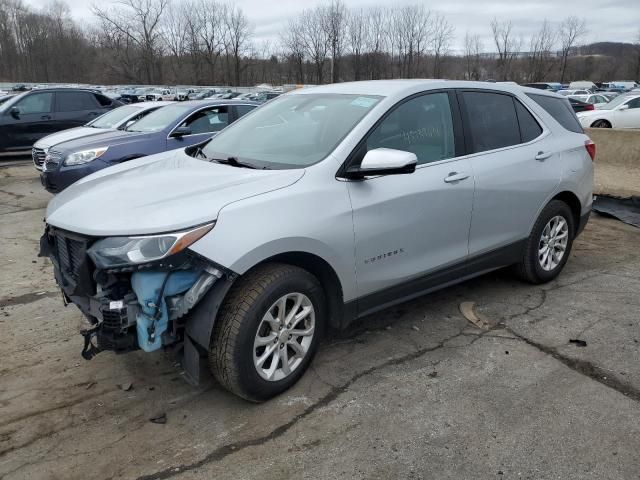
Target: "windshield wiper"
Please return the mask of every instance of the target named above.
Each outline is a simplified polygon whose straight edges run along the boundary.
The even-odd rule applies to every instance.
[[[202,147],[200,146],[195,149],[193,153],[194,158],[196,158],[199,156],[204,159],[208,159],[207,155],[204,152]]]
[[[235,157],[230,156],[225,159],[211,159],[217,163],[228,165],[241,168],[258,169],[258,167],[252,164],[245,162],[241,162]],[[266,167],[261,168],[266,170]]]

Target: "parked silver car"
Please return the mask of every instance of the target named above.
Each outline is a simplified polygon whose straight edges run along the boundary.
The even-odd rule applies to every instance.
[[[154,350],[173,344],[183,347],[183,368],[194,383],[203,373],[203,359],[222,386],[251,401],[263,401],[291,387],[303,374],[315,354],[321,335],[329,328],[344,328],[350,321],[426,293],[502,267],[513,266],[521,277],[535,284],[549,281],[558,275],[568,260],[573,240],[586,225],[592,202],[592,161],[596,148],[584,133],[566,98],[544,91],[499,84],[451,81],[398,80],[348,83],[297,90],[276,99],[245,116],[205,144],[139,159],[91,174],[53,198],[48,206],[40,253],[52,258],[56,279],[67,301],[75,303],[93,326],[84,331],[86,358],[102,350]]]

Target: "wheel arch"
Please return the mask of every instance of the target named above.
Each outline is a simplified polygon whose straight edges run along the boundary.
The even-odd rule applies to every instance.
[[[324,291],[327,303],[329,326],[333,328],[340,328],[343,326],[344,312],[344,299],[342,285],[339,276],[332,266],[324,259],[317,255],[312,253],[301,251],[292,251],[288,252],[280,253],[264,259],[252,267],[248,271],[266,263],[276,262],[294,265],[307,271],[316,277],[320,283]]]
[[[582,207],[580,200],[576,194],[568,190],[564,190],[553,197],[550,201],[555,200],[559,200],[567,204],[571,210],[573,217],[574,225],[574,229],[577,229],[580,224],[580,220]]]

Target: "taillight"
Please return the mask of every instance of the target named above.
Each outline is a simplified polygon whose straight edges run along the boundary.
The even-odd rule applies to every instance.
[[[585,147],[592,161],[596,160],[595,159],[596,153],[596,145],[591,139],[587,139],[585,142]]]
[[[585,106],[585,110],[595,110],[595,109],[594,105],[590,104],[586,105]]]

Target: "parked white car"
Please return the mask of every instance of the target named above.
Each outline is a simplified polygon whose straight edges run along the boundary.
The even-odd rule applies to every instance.
[[[589,95],[592,93],[588,90],[584,89],[570,89],[566,90],[561,90],[557,92],[559,94],[565,96],[585,95]]]
[[[171,101],[175,99],[176,93],[171,91],[170,89],[158,89],[147,93],[146,97],[146,101]]]
[[[585,128],[640,128],[640,93],[633,94],[622,95],[614,99],[601,108],[596,108],[595,110],[580,112],[577,115],[581,124]]]
[[[582,89],[594,91],[597,87],[594,82],[588,81],[574,81],[569,84],[569,89]]]
[[[570,95],[569,98],[573,98],[593,105],[597,108],[601,106],[605,105],[609,103],[609,99],[605,95],[599,94],[592,94],[588,95]]]

